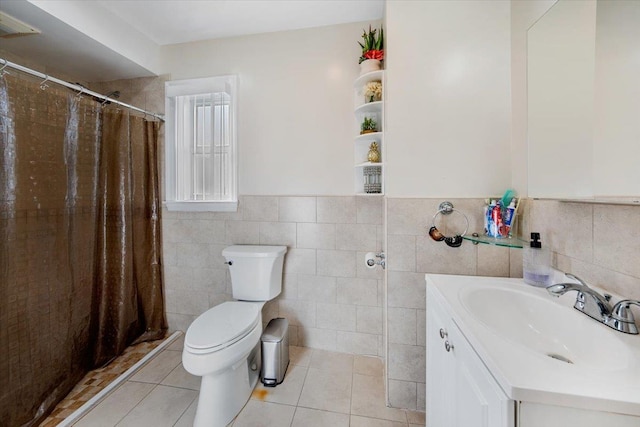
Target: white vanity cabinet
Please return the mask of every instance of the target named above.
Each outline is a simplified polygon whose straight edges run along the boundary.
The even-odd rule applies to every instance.
[[[428,427],[515,427],[514,402],[508,398],[496,382],[459,329],[440,301],[438,295],[428,288],[427,293],[426,345],[427,352],[426,387],[427,402],[426,413]]]

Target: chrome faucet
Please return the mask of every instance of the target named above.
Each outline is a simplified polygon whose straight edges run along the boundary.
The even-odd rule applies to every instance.
[[[638,330],[635,324],[634,318],[629,306],[633,304],[640,306],[640,301],[632,300],[623,300],[611,307],[610,303],[611,295],[607,294],[602,295],[590,287],[581,279],[574,275],[567,273],[566,276],[580,282],[578,283],[560,283],[552,285],[546,288],[549,293],[553,296],[558,297],[570,291],[577,291],[577,296],[574,308],[594,319],[618,331],[630,334],[638,334]]]

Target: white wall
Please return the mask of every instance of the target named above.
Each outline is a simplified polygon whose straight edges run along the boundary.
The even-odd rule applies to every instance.
[[[510,8],[509,2],[487,1],[389,1],[386,7],[387,44],[386,156],[387,195],[393,197],[484,197],[501,193],[511,184],[510,109]]]
[[[353,195],[353,138],[355,131],[353,82],[358,75],[359,39],[363,28],[370,23],[357,23],[302,30],[264,34],[167,46],[162,48],[163,64],[162,73],[170,73],[173,80],[211,76],[233,73],[238,75],[240,93],[238,131],[239,159],[239,194],[264,195]]]

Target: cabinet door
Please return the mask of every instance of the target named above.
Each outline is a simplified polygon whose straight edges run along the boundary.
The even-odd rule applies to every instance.
[[[451,422],[455,409],[453,388],[454,360],[444,347],[445,340],[440,337],[440,330],[448,334],[447,329],[450,321],[440,306],[436,301],[435,296],[428,293],[427,297],[426,342],[426,425],[430,427],[453,427]]]
[[[427,292],[426,347],[426,414],[428,427],[515,427],[514,402],[509,400],[439,301],[439,296],[428,287]],[[440,329],[445,337],[441,337]]]
[[[454,384],[453,389],[453,396],[456,406],[453,425],[460,427],[514,427],[514,402],[508,399],[458,328],[453,323],[449,328],[450,343],[454,346],[450,357],[456,361],[452,380]]]

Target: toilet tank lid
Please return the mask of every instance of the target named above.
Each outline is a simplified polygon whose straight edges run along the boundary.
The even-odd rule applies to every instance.
[[[253,245],[236,245],[225,248],[221,254],[225,257],[235,256],[236,257],[277,257],[283,255],[287,250],[287,246],[275,246]]]

